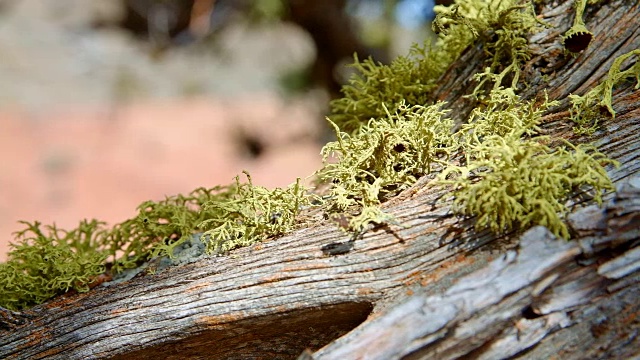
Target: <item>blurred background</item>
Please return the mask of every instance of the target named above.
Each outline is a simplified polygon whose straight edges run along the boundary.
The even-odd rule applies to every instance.
[[[91,0],[0,0],[0,261],[4,261],[15,232],[24,228],[17,220],[39,221],[65,228],[75,227],[81,218],[95,218],[113,224],[136,215],[136,206],[146,200],[162,200],[164,196],[189,192],[198,187],[230,183],[243,170],[250,171],[255,184],[269,187],[286,186],[298,177],[306,178],[321,166],[320,148],[332,136],[324,121],[330,99],[339,96],[339,87],[349,79],[354,52],[362,59],[370,56],[383,63],[407,51],[411,44],[434,37],[429,31],[434,7],[430,0]]]

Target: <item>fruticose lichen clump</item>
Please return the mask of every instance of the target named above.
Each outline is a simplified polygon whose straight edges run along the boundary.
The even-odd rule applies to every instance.
[[[373,119],[384,119],[387,111],[394,113],[399,106],[427,105],[433,102],[430,92],[436,88],[438,79],[466,48],[477,41],[484,45],[484,49],[492,56],[488,68],[497,74],[497,78],[482,78],[478,88],[490,80],[496,81],[496,86],[501,85],[502,80],[510,76],[513,84],[517,84],[522,64],[529,56],[527,35],[541,29],[543,24],[537,19],[531,5],[521,5],[518,0],[486,1],[477,0],[471,1],[457,0],[453,6],[435,6],[437,16],[433,24],[434,31],[438,34],[438,40],[433,44],[412,47],[408,56],[400,56],[388,65],[377,63],[370,59],[360,62],[356,57],[354,66],[358,72],[342,90],[344,97],[332,101],[330,118],[343,132],[353,133]]]
[[[459,142],[462,147],[470,142],[492,135],[504,136],[510,133],[515,129],[522,130],[523,134],[528,135],[533,135],[539,131],[538,127],[542,113],[548,109],[559,104],[559,101],[551,101],[545,100],[540,106],[536,107],[533,101],[529,101],[523,102],[512,88],[504,88],[500,87],[491,91],[488,96],[485,103],[474,108],[466,122],[462,124],[456,135],[460,140]]]
[[[80,292],[89,290],[89,284],[93,278],[105,271],[106,252],[100,251],[97,239],[105,230],[104,223],[94,221],[82,221],[76,229],[69,231],[60,230],[54,226],[48,226],[42,229],[39,222],[30,223],[24,222],[26,229],[15,234],[17,242],[11,245],[12,249],[6,262],[0,264],[0,306],[13,310],[38,304],[49,299],[54,296],[68,291],[72,289]]]
[[[568,143],[553,149],[544,144],[549,141],[548,137],[540,136],[529,139],[523,139],[524,130],[517,130],[504,135],[491,135],[466,146],[468,162],[466,166],[451,166],[441,173],[441,184],[451,184],[454,190],[453,210],[464,215],[476,217],[476,229],[488,228],[499,235],[516,229],[526,229],[536,225],[544,225],[557,236],[568,239],[570,234],[563,220],[568,211],[566,203],[572,195],[578,192],[587,191],[600,204],[602,200],[602,191],[614,189],[602,165],[615,163],[591,147],[580,145],[575,147]]]
[[[89,290],[89,284],[108,267],[111,273],[118,273],[124,269],[136,267],[145,261],[158,256],[172,256],[173,249],[185,242],[194,233],[205,232],[201,238],[205,243],[208,253],[220,253],[239,246],[245,246],[292,230],[295,224],[295,218],[302,207],[308,205],[312,198],[307,189],[297,181],[286,189],[269,190],[252,184],[248,174],[249,183],[241,183],[237,177],[235,184],[208,189],[200,187],[187,196],[177,195],[158,202],[146,201],[138,207],[138,215],[109,228],[97,220],[81,222],[78,228],[68,231],[49,226],[43,231],[40,223],[27,224],[27,229],[17,234],[18,243],[14,245],[7,262],[0,264],[0,306],[11,309],[19,309],[40,303],[56,295],[72,289],[81,292]]]
[[[117,224],[100,239],[101,245],[107,249],[112,260],[114,273],[126,268],[133,268],[152,257],[166,255],[171,256],[174,248],[182,243],[195,232],[204,231],[198,224],[216,214],[203,208],[206,203],[228,201],[233,190],[232,186],[219,186],[209,189],[200,187],[187,195],[179,195],[168,197],[161,201],[146,201],[139,205],[137,216]]]
[[[512,88],[499,88],[491,91],[485,104],[475,108],[456,134],[460,151],[464,156],[458,165],[452,164],[439,174],[438,184],[453,186],[453,211],[468,216],[476,216],[476,229],[488,228],[495,233],[501,234],[517,229],[526,229],[535,225],[545,226],[558,236],[566,239],[570,236],[563,220],[568,210],[566,203],[575,192],[588,192],[600,204],[602,191],[613,189],[603,166],[614,163],[592,147],[584,145],[574,146],[563,140],[563,146],[552,148],[545,144],[551,141],[549,137],[537,136],[542,113],[560,102],[546,100],[536,108],[533,101],[522,101]]]
[[[249,174],[245,172],[249,182],[240,184],[239,177],[236,177],[236,184],[225,201],[210,201],[204,204],[204,211],[210,213],[206,220],[197,225],[205,231],[203,235],[209,253],[224,251],[228,251],[236,247],[247,246],[272,236],[280,235],[293,230],[296,218],[302,207],[309,206],[313,197],[308,194],[308,190],[300,184],[300,179],[285,189],[278,188],[271,190],[252,184]]]
[[[331,183],[329,202],[332,211],[344,212],[356,206],[360,207],[359,215],[351,219],[351,229],[361,230],[370,222],[380,222],[387,217],[379,211],[379,204],[387,197],[409,187],[419,178],[429,173],[434,169],[442,169],[446,164],[449,154],[456,144],[452,135],[453,120],[444,117],[447,111],[441,109],[443,104],[439,103],[429,106],[407,106],[401,103],[393,114],[387,112],[385,117],[371,120],[351,135],[341,131],[333,124],[338,140],[327,144],[322,150],[324,166],[317,174],[320,181]]]
[[[370,59],[360,62],[357,57],[354,65],[358,72],[343,89],[344,97],[332,102],[330,120],[336,129],[339,141],[326,145],[323,151],[325,166],[318,174],[321,181],[331,182],[329,203],[330,211],[346,211],[351,207],[359,207],[348,228],[358,231],[369,223],[375,223],[388,218],[377,207],[384,198],[408,187],[420,177],[436,169],[444,168],[452,151],[460,146],[457,142],[465,135],[453,134],[453,120],[444,117],[445,111],[439,110],[444,104],[429,105],[432,101],[430,92],[435,88],[438,79],[463,50],[475,42],[482,44],[490,59],[485,72],[475,76],[478,84],[472,95],[483,99],[484,84],[493,83],[493,94],[515,95],[522,65],[529,57],[527,36],[542,28],[543,24],[536,18],[532,5],[523,5],[517,1],[457,1],[451,7],[437,6],[433,28],[439,37],[435,44],[413,47],[408,56],[396,59],[390,65],[376,64]],[[492,115],[484,124],[494,121],[489,127],[501,126],[511,128],[529,120],[520,118],[519,107],[510,107]],[[510,78],[512,87],[503,91],[502,82]],[[336,155],[337,162],[327,161],[330,155]],[[477,124],[477,135],[483,131]]]
[[[528,36],[541,30],[547,25],[537,18],[531,3],[525,5],[518,1],[489,1],[487,6],[481,9],[480,13],[485,15],[472,22],[474,28],[483,44],[483,48],[490,57],[491,63],[485,67],[485,71],[474,75],[473,79],[479,81],[471,96],[481,97],[484,85],[493,83],[493,91],[503,86],[508,86],[503,82],[510,82],[510,86],[514,91],[518,89],[521,70],[525,62],[530,59]]]
[[[297,181],[286,189],[275,189],[271,190],[252,184],[249,174],[245,173],[250,182],[242,184],[237,176],[235,183],[227,186],[218,186],[210,189],[199,188],[187,196],[177,195],[158,202],[148,201],[143,203],[138,207],[139,213],[137,217],[118,224],[102,238],[102,243],[114,258],[114,271],[137,266],[141,262],[157,256],[171,256],[174,248],[180,245],[195,232],[205,232],[203,238],[208,253],[223,252],[238,246],[245,246],[268,237],[278,235],[291,230],[301,207],[309,204],[310,196],[307,189]],[[125,256],[115,257],[118,252],[124,252]]]
[[[570,110],[571,116],[571,120],[576,123],[575,132],[580,135],[585,134],[592,135],[598,127],[598,119],[602,117],[600,109],[605,108],[614,119],[616,114],[612,106],[612,98],[613,88],[621,82],[631,77],[635,77],[636,81],[635,89],[640,88],[640,62],[637,61],[627,69],[622,71],[620,69],[624,62],[633,56],[640,57],[640,50],[634,50],[616,58],[608,72],[605,80],[584,95],[580,96],[573,94],[569,96],[572,106]]]

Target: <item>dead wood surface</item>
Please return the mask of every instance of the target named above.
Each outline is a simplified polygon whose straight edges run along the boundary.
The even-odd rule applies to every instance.
[[[638,195],[629,184],[608,210],[583,210],[573,217],[578,239],[570,242],[553,240],[544,228],[534,228],[521,237],[515,235],[498,238],[486,232],[474,232],[472,220],[451,216],[447,204],[435,201],[446,192],[430,187],[426,178],[384,205],[384,209],[394,215],[398,223],[370,230],[355,241],[354,248],[345,254],[326,256],[321,247],[350,240],[333,224],[319,221],[284,237],[230,252],[229,256],[208,258],[151,275],[140,276],[118,286],[98,287],[87,293],[64,296],[22,313],[0,313],[0,359],[161,358],[251,359],[295,358],[307,347],[317,352],[303,356],[323,359],[457,358],[467,356],[475,358],[608,358],[638,354],[640,276],[638,270]],[[537,98],[546,89],[551,99],[561,99],[572,93],[582,94],[602,80],[616,57],[640,47],[639,1],[617,0],[589,7],[584,19],[595,35],[589,48],[575,57],[563,55],[559,36],[569,28],[573,15],[570,1],[550,4],[541,9],[541,19],[554,26],[530,38],[534,56],[526,65],[524,98]],[[567,101],[545,117],[544,132],[579,142],[594,142],[605,154],[621,162],[620,168],[607,170],[619,187],[639,173],[640,165],[640,93],[631,81],[616,86],[613,104],[617,117],[603,121],[600,129],[591,137],[576,137],[570,129]],[[479,46],[469,48],[444,76],[436,97],[449,101],[456,116],[463,118],[475,104],[463,97],[475,87],[468,77],[482,69],[486,55]]]
[[[415,294],[403,302],[387,309],[352,332],[315,354],[315,359],[347,359],[352,358],[405,359],[454,359],[470,355],[478,360],[521,357],[533,359],[566,358],[582,359],[589,358],[626,359],[638,354],[640,347],[637,340],[638,335],[640,306],[638,284],[640,277],[640,219],[640,177],[634,177],[630,182],[620,185],[617,196],[603,210],[594,205],[572,214],[571,227],[582,235],[578,241],[563,241],[556,238],[544,227],[538,226],[527,231],[520,239],[518,248],[505,252],[487,266],[459,279],[456,284],[435,295]]]

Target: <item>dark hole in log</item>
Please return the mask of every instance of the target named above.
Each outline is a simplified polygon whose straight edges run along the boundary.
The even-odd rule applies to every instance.
[[[526,319],[530,319],[528,320],[535,319],[541,316],[540,314],[537,314],[531,306],[526,306],[522,311],[522,316]]]
[[[126,354],[113,357],[113,359],[186,359],[195,358],[218,359],[296,359],[306,348],[314,351],[349,332],[366,320],[373,308],[372,304],[363,302],[332,305],[318,308],[311,308],[232,322],[234,324],[225,324],[222,319],[219,323],[213,318],[197,326],[202,329],[197,335],[173,342],[167,342],[162,345],[144,349],[137,348]]]

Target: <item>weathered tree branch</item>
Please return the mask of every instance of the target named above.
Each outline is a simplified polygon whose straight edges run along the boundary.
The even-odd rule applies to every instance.
[[[486,359],[508,358],[520,356],[533,359],[552,358],[561,349],[567,349],[561,358],[629,358],[640,350],[640,345],[628,343],[637,337],[639,308],[638,287],[640,264],[640,248],[636,246],[640,240],[640,177],[634,177],[631,182],[621,185],[616,198],[604,209],[592,206],[573,214],[571,221],[574,229],[584,235],[580,240],[568,242],[556,239],[545,227],[533,227],[522,236],[517,250],[509,250],[484,268],[459,279],[457,283],[438,295],[415,294],[399,305],[386,309],[354,331],[319,351],[314,358],[320,359],[375,358],[381,359],[414,358],[453,359],[471,355],[475,358]]]
[[[258,358],[296,358],[305,347],[317,352],[304,355],[319,359],[370,358],[502,358],[509,357],[542,358],[626,357],[640,352],[637,340],[640,280],[637,251],[640,208],[636,177],[605,210],[587,208],[574,214],[571,221],[577,238],[569,242],[555,240],[542,228],[534,228],[521,237],[514,235],[497,238],[487,232],[474,232],[472,220],[452,216],[446,203],[435,203],[445,192],[429,186],[426,176],[410,189],[385,204],[384,209],[394,215],[401,226],[392,224],[372,229],[356,240],[352,251],[329,257],[322,252],[323,245],[350,240],[336,226],[317,219],[309,226],[284,237],[233,251],[229,256],[208,258],[153,274],[142,275],[118,286],[98,287],[87,293],[64,296],[22,313],[0,312],[0,358],[68,358],[216,358],[235,359]],[[535,56],[525,65],[523,99],[539,98],[544,89],[551,99],[563,99],[570,93],[582,94],[602,80],[615,58],[640,46],[639,2],[618,0],[592,6],[584,18],[595,36],[590,47],[575,57],[562,54],[559,36],[571,25],[571,1],[542,8],[542,19],[553,26],[529,39]],[[610,177],[620,186],[640,172],[639,93],[630,81],[616,87],[613,99],[616,119],[607,119],[590,139],[575,136],[567,119],[568,101],[544,117],[543,132],[577,142],[592,141],[608,156],[621,162],[618,169],[609,169]],[[443,77],[436,98],[448,100],[456,117],[464,118],[474,105],[465,97],[475,86],[469,77],[482,69],[486,55],[478,45],[468,49]]]

